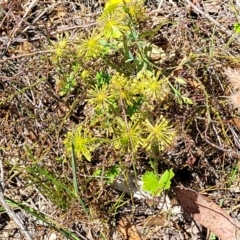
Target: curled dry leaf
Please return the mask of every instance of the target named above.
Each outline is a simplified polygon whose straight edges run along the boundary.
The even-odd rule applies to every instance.
[[[207,228],[215,234],[220,238],[224,240],[224,239],[239,240],[240,238],[240,224],[234,220],[222,209],[216,204],[212,201],[205,197],[201,194],[197,192],[187,188],[181,187],[175,187],[174,191],[179,202],[179,203],[186,212],[190,214],[193,219],[200,224]]]

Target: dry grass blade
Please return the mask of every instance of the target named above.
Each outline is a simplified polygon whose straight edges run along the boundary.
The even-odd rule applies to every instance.
[[[192,7],[195,11],[199,13],[203,16],[205,17],[213,23],[218,27],[220,28],[222,32],[226,33],[230,36],[234,35],[233,34],[233,33],[218,22],[207,13],[203,11],[200,9],[189,0],[183,0]],[[238,40],[239,42],[239,39]]]
[[[56,239],[112,239],[121,232],[122,238],[134,240],[145,239],[172,239],[175,231],[179,232],[177,239],[191,239],[182,235],[188,227],[188,219],[175,220],[175,206],[171,209],[171,201],[167,197],[168,192],[162,197],[151,197],[143,191],[140,179],[144,173],[151,170],[160,175],[169,168],[174,170],[177,181],[193,188],[214,191],[215,202],[224,199],[223,208],[234,209],[233,214],[239,217],[239,208],[232,206],[237,203],[237,193],[228,189],[239,189],[238,170],[233,171],[239,160],[239,135],[240,123],[234,108],[229,107],[229,99],[236,108],[240,108],[240,93],[239,70],[235,70],[240,61],[238,40],[240,34],[239,13],[239,1],[213,0],[209,9],[210,1],[140,0],[111,1],[115,18],[101,18],[108,1],[103,0],[53,1],[24,0],[0,1],[0,116],[0,155],[4,159],[5,187],[0,196],[0,202],[14,219],[14,213],[25,223],[15,232],[5,210],[0,215],[0,239],[23,239],[20,229],[26,227],[33,239],[50,239],[56,234]],[[180,198],[186,197],[187,208],[194,211],[194,217],[212,215],[212,210],[198,193],[185,190],[184,194],[179,190]],[[71,129],[77,134],[79,126],[87,134],[83,138],[79,132],[77,141],[72,142]],[[158,212],[166,207],[167,211],[166,220]],[[170,130],[160,116],[167,120],[174,131]],[[3,216],[7,228],[2,228],[1,222]],[[176,138],[168,137],[175,131]],[[160,185],[156,176],[156,186]],[[152,182],[148,188],[154,189]],[[16,209],[22,210],[19,216]],[[170,235],[165,238],[165,231]],[[177,226],[179,221],[184,224]]]
[[[13,29],[10,35],[11,37],[12,40],[15,36],[18,30],[20,29],[21,25],[27,16],[30,11],[34,6],[37,2],[37,0],[33,0],[29,5],[29,6],[25,12],[23,16],[19,22],[16,28]],[[7,45],[7,49],[8,49],[12,42],[13,41],[9,41]]]

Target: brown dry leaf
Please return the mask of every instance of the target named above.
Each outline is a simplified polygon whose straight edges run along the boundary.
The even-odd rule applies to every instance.
[[[236,117],[232,117],[230,120],[240,131],[240,118]]]
[[[219,237],[219,238],[232,240],[236,239],[240,239],[240,224],[236,222],[222,209],[216,204],[212,201],[200,194],[193,190],[182,187],[181,188],[177,187],[174,191],[179,202],[179,203],[187,213],[189,213],[194,220],[200,224],[207,228]]]
[[[196,5],[202,2],[202,0],[192,0],[193,4]]]
[[[132,225],[130,221],[127,217],[124,216],[120,219],[118,227],[120,231],[124,236],[126,240],[141,240],[141,238],[137,231],[136,227],[133,225]]]
[[[152,44],[151,46],[150,59],[154,61],[159,61],[160,59],[164,59],[166,58],[166,54],[162,48],[157,46],[158,45]]]
[[[196,88],[200,88],[200,86],[199,82],[195,81],[197,80],[192,79],[188,79],[188,83],[189,83],[191,87]]]
[[[144,226],[147,227],[152,227],[159,226],[164,227],[167,222],[168,222],[167,217],[166,215],[152,215],[154,216],[150,216],[145,219],[143,223]]]
[[[217,0],[206,0],[208,1],[203,1],[203,7],[205,11],[205,12],[217,14],[220,11],[221,7],[221,1]]]

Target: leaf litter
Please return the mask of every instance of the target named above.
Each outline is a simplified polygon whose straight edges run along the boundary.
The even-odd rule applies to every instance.
[[[183,93],[186,98],[191,100],[191,106],[185,104],[178,98],[181,107],[175,105],[173,109],[164,110],[179,128],[179,138],[173,147],[164,155],[158,156],[162,161],[159,165],[159,171],[172,168],[176,175],[176,184],[182,183],[190,188],[175,188],[174,192],[181,206],[191,215],[194,220],[213,232],[221,239],[238,239],[239,224],[215,203],[221,198],[225,198],[224,208],[228,209],[239,205],[237,193],[229,193],[223,189],[232,188],[227,177],[238,162],[239,155],[232,156],[229,151],[224,151],[220,149],[234,150],[239,149],[239,129],[238,116],[223,100],[223,96],[231,96],[231,90],[225,80],[224,68],[236,69],[239,64],[239,50],[238,35],[232,34],[232,38],[225,37],[223,30],[235,28],[237,34],[239,25],[232,9],[239,11],[239,2],[231,9],[228,1],[212,1],[211,6],[203,1],[193,1],[195,7],[188,5],[186,1],[147,1],[152,19],[149,23],[150,27],[161,26],[153,39],[154,45],[165,51],[164,58],[160,63],[167,69],[178,66],[173,73],[179,84],[185,86]],[[54,170],[49,176],[57,169],[61,169],[60,175],[71,175],[71,171],[66,170],[66,166],[56,165],[56,157],[64,155],[59,134],[55,135],[54,125],[59,126],[61,117],[65,116],[66,112],[60,110],[60,104],[71,110],[72,98],[63,100],[56,94],[53,81],[54,69],[48,68],[48,61],[38,57],[37,51],[44,49],[47,44],[45,37],[54,39],[63,26],[74,25],[73,19],[79,18],[83,11],[89,12],[90,16],[80,19],[82,23],[95,22],[90,13],[100,11],[102,3],[93,1],[80,1],[80,6],[73,1],[65,6],[55,2],[54,8],[43,1],[32,1],[38,4],[30,12],[26,1],[20,5],[18,1],[4,1],[1,5],[2,9],[1,14],[1,44],[0,88],[1,144],[1,156],[7,162],[4,166],[5,174],[9,176],[6,195],[21,202],[26,199],[33,208],[44,212],[54,219],[58,219],[61,226],[66,226],[73,230],[80,239],[99,239],[99,229],[105,229],[106,237],[111,238],[110,228],[98,222],[88,222],[81,211],[76,211],[81,207],[73,204],[67,213],[54,206],[54,212],[52,202],[37,191],[27,187],[29,183],[24,176],[11,169],[13,164],[23,165],[30,164],[33,159],[22,148],[23,142],[30,146],[35,160],[40,159],[44,165]],[[137,226],[136,222],[157,215],[156,219],[163,214],[154,208],[158,199],[134,200],[134,204],[125,204],[129,202],[129,195],[123,201],[126,206],[118,208],[117,215],[122,217],[118,224],[124,239],[146,239],[144,232],[136,231]],[[86,182],[81,178],[83,186],[87,185],[85,199],[96,213],[96,220],[108,221],[114,217],[109,212],[111,201],[118,199],[120,194],[110,189],[104,190],[100,200],[93,199],[91,193],[97,190],[98,181]],[[160,221],[152,221],[151,228],[156,227],[157,233],[153,231],[148,235],[150,239],[159,239],[163,236],[173,235],[174,226],[170,223],[166,224],[168,217],[163,217],[165,224]],[[42,240],[52,235],[50,228],[27,215],[28,221],[36,224],[31,228],[36,237],[43,235]],[[71,127],[72,122],[80,122],[83,116],[78,108],[68,111],[69,120],[64,126],[62,133]],[[95,165],[100,163],[95,162],[79,167],[78,172],[90,173],[96,170]],[[216,192],[215,202],[200,194],[203,189]],[[28,15],[27,21],[21,21],[21,26],[16,27],[16,21],[23,11]],[[13,236],[3,229],[3,237],[13,239],[22,239],[19,233]],[[44,76],[48,81],[48,85],[41,83],[34,85],[34,80]],[[134,219],[130,221],[123,217],[125,211],[133,213]],[[7,40],[12,31],[17,37],[14,42]],[[26,47],[29,42],[34,53],[30,53]],[[220,22],[221,27],[211,22],[213,18]],[[137,212],[132,211],[133,206],[138,206],[141,211]],[[149,164],[143,164],[144,172],[149,170]],[[62,18],[60,13],[65,11],[64,16],[71,16],[67,19]],[[209,97],[209,107],[206,103],[205,92]],[[232,182],[239,184],[238,174]],[[205,121],[207,113],[210,117],[211,123]],[[191,236],[183,234],[184,239],[191,239]],[[176,220],[177,225],[184,226],[180,220]],[[236,207],[235,215],[239,219],[239,212]],[[15,89],[26,89],[17,94]],[[39,24],[35,24],[34,16],[39,20]],[[39,178],[39,181],[46,182],[46,178]],[[45,231],[36,230],[40,225]],[[139,174],[143,173],[143,169],[139,168]],[[236,101],[237,94],[231,101]],[[161,114],[156,108],[156,115]],[[56,188],[48,190],[54,192]],[[49,11],[47,16],[44,10]],[[32,89],[27,87],[32,84]]]

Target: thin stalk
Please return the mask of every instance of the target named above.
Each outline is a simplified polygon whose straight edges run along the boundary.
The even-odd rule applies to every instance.
[[[87,215],[87,216],[91,216],[84,202],[80,197],[78,189],[78,184],[76,170],[76,164],[75,151],[73,141],[72,139],[71,148],[71,154],[72,166],[73,182],[74,191],[75,195],[77,198],[84,211]]]

